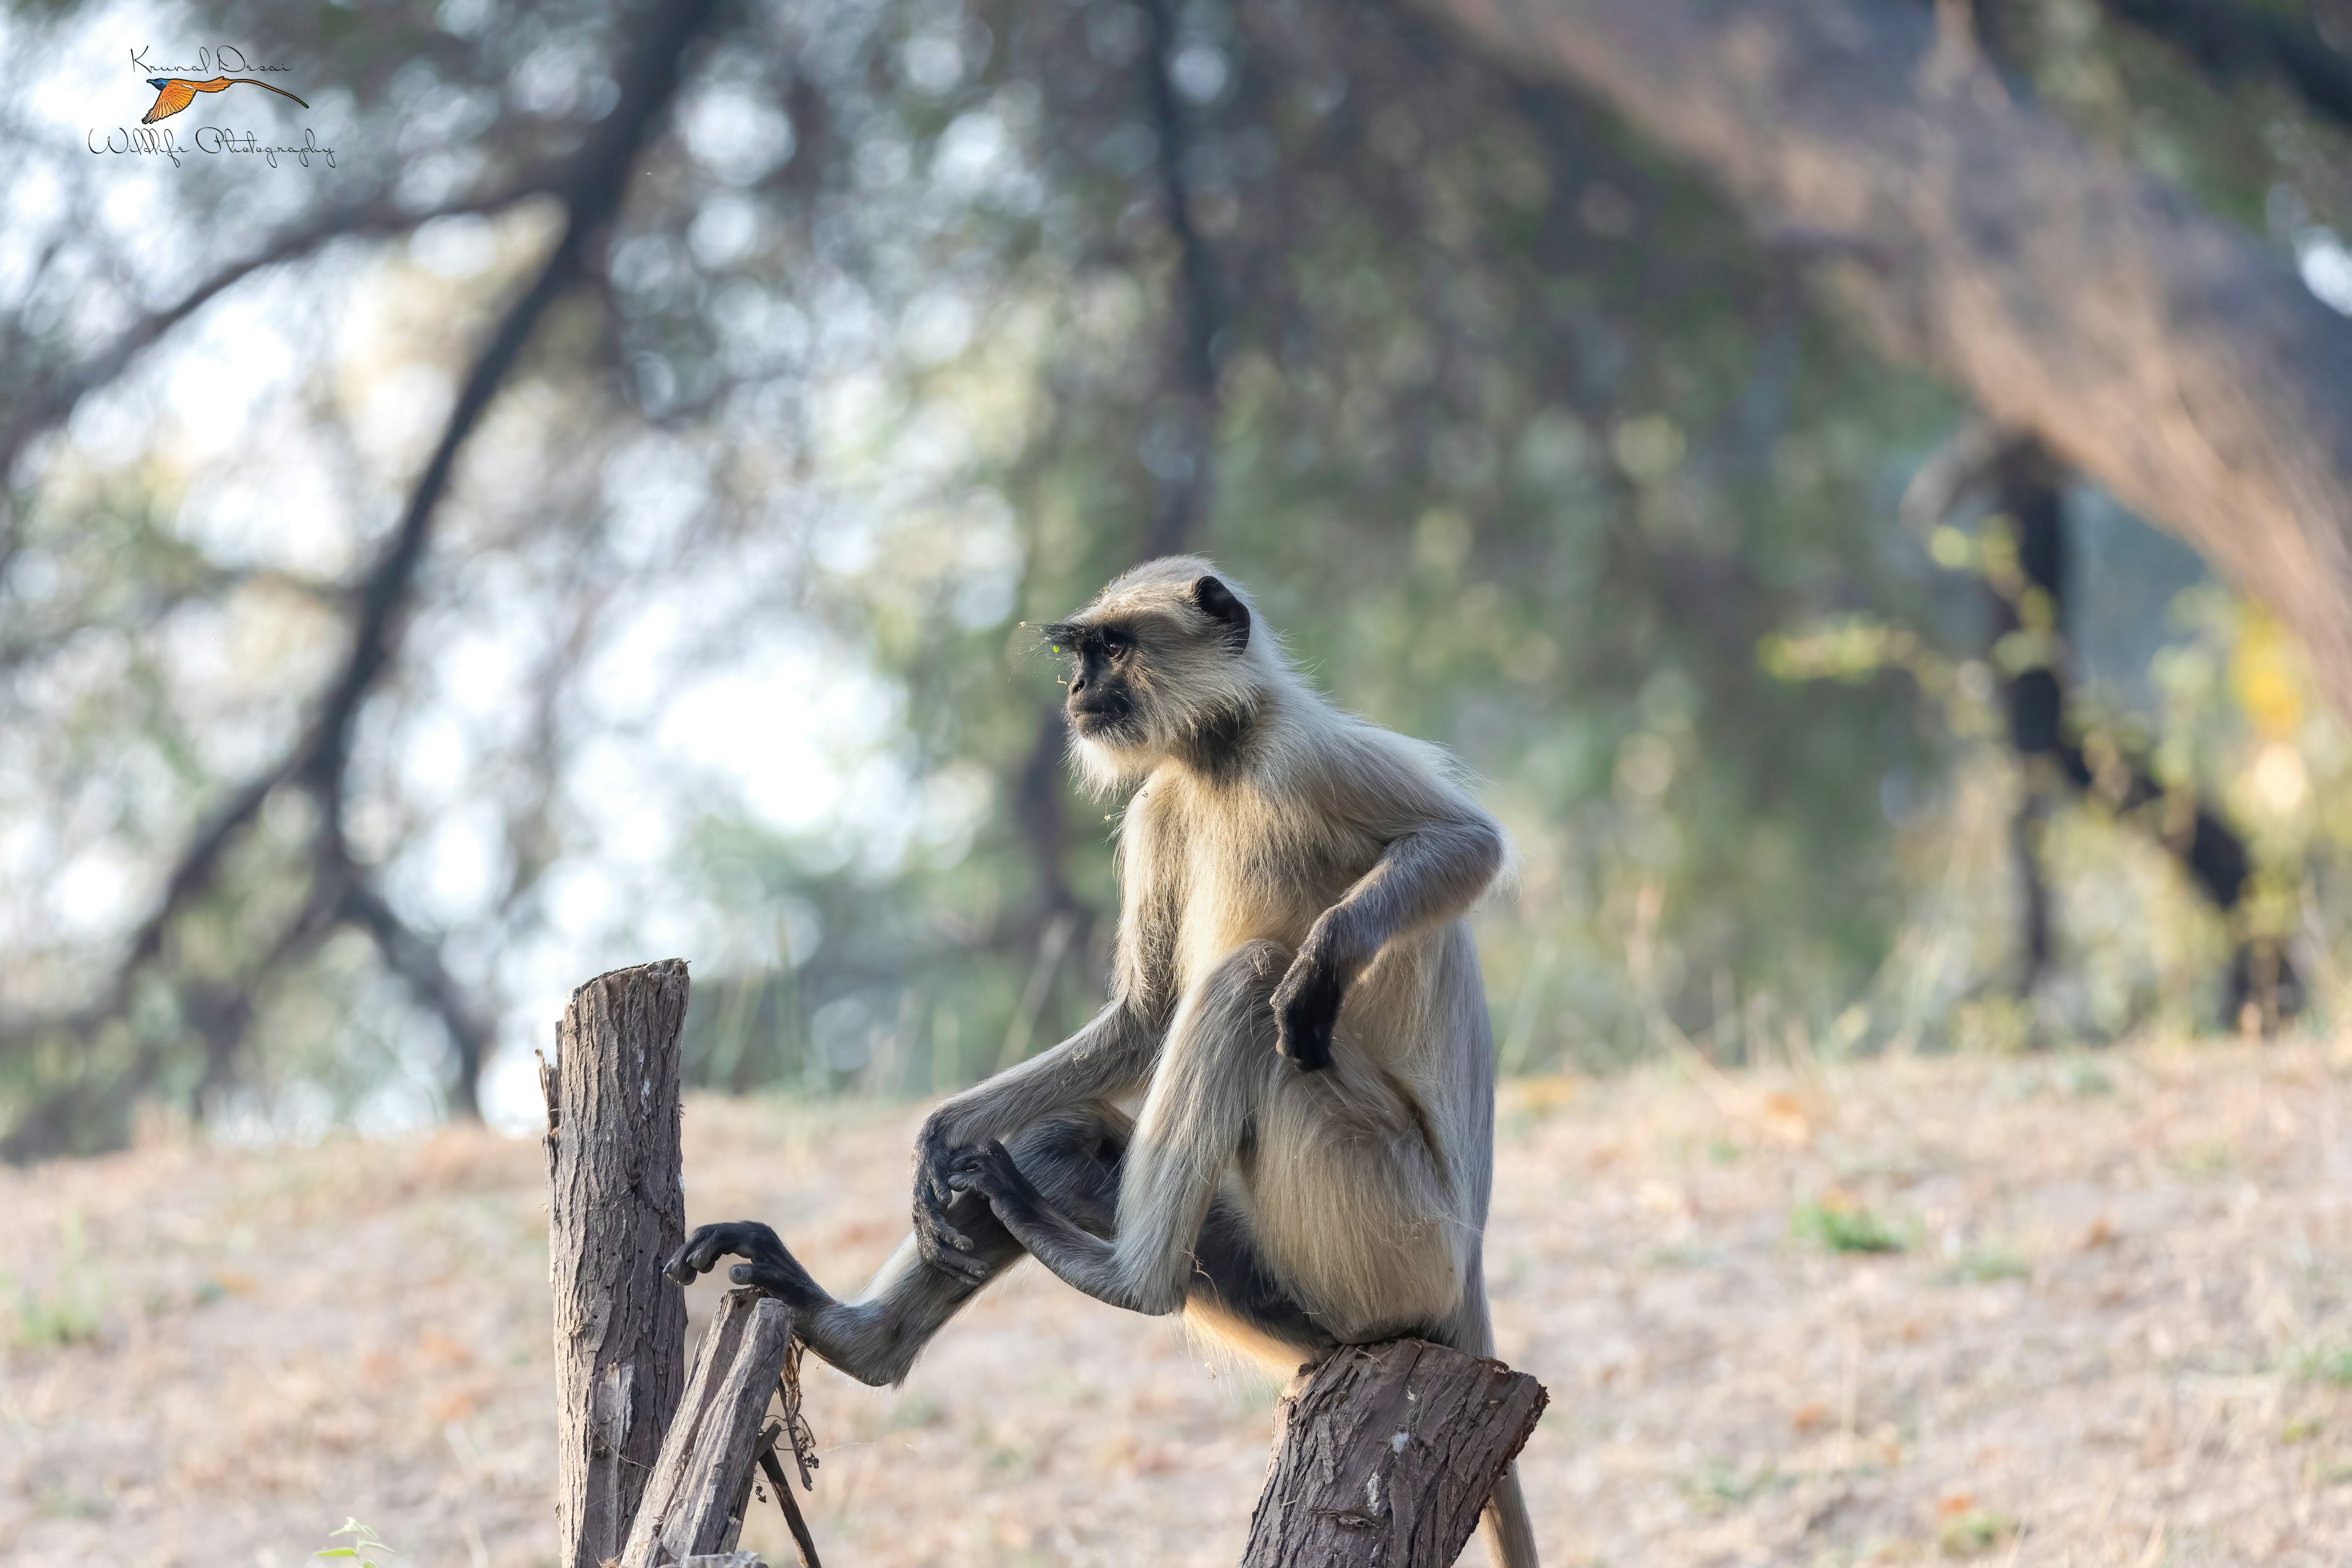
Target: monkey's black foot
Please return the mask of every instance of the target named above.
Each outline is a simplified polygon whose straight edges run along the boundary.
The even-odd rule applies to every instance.
[[[1337,966],[1320,956],[1311,945],[1300,952],[1274,993],[1272,1005],[1276,1023],[1276,1051],[1305,1071],[1319,1070],[1330,1065],[1332,1039],[1342,995],[1342,984]]]
[[[967,1228],[980,1205],[961,1203],[962,1224],[949,1212],[959,1207],[961,1197],[949,1180],[955,1162],[963,1150],[955,1141],[943,1111],[933,1111],[918,1135],[915,1154],[916,1170],[912,1221],[920,1256],[932,1266],[959,1278],[985,1279],[986,1268],[973,1268],[975,1242]]]
[[[934,1202],[927,1192],[919,1194],[912,1207],[912,1223],[919,1257],[931,1267],[961,1281],[975,1285],[987,1282],[993,1265],[975,1253],[973,1241],[967,1233],[974,1219],[989,1220],[984,1198],[968,1198],[962,1194],[952,1194],[953,1202],[943,1205]],[[972,1211],[959,1215],[963,1229],[949,1218],[950,1209]]]
[[[699,1226],[665,1266],[665,1273],[682,1285],[712,1268],[721,1256],[735,1255],[750,1261],[730,1267],[730,1278],[736,1285],[757,1287],[797,1307],[813,1308],[830,1300],[790,1253],[772,1227],[758,1222],[730,1222]]]

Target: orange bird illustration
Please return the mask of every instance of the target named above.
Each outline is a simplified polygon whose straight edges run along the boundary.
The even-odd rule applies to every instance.
[[[142,124],[151,124],[177,113],[188,107],[197,93],[217,93],[236,83],[257,85],[290,99],[307,109],[308,103],[293,94],[257,79],[222,77],[202,81],[176,78],[149,79],[148,85],[158,89],[159,95],[154,104],[142,118]]]

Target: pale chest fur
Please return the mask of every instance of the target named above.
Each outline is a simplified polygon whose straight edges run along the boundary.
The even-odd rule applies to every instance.
[[[1121,831],[1122,956],[1155,991],[1172,997],[1242,943],[1261,939],[1297,948],[1315,921],[1376,862],[1382,847],[1370,837],[1286,811],[1247,784],[1213,786],[1175,768],[1157,773],[1129,803]]]

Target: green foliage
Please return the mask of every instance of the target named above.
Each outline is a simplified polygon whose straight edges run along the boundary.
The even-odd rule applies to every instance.
[[[1795,1484],[1795,1478],[1785,1475],[1769,1460],[1742,1466],[1717,1459],[1709,1461],[1697,1476],[1682,1480],[1681,1489],[1696,1506],[1709,1513],[1719,1513],[1787,1489]]]
[[[2317,1342],[2296,1347],[2284,1359],[2284,1369],[2287,1376],[2297,1381],[2321,1383],[2338,1387],[2352,1387],[2352,1346],[2339,1342]]]
[[[1937,1526],[1936,1542],[1939,1552],[1947,1558],[1964,1559],[1983,1555],[2009,1541],[2020,1529],[2016,1519],[1990,1510],[1970,1508],[1942,1519]]]
[[[2000,1246],[1989,1246],[1964,1252],[1947,1268],[1946,1279],[1963,1283],[1987,1283],[2031,1278],[2032,1268],[2029,1260],[2014,1248]]]
[[[15,1299],[10,1308],[7,1341],[17,1348],[37,1349],[89,1342],[98,1337],[108,1294],[103,1276],[88,1255],[83,1221],[79,1210],[68,1208],[62,1216],[60,1250],[45,1281],[37,1274],[19,1275],[14,1281]]]
[[[327,1548],[313,1552],[312,1556],[320,1558],[349,1558],[357,1560],[356,1568],[384,1568],[374,1561],[373,1553],[380,1552],[397,1556],[396,1549],[383,1542],[373,1529],[347,1515],[346,1525],[330,1532],[330,1539],[349,1536],[352,1544]]]
[[[1892,1254],[1907,1250],[1909,1239],[1870,1209],[1847,1200],[1832,1199],[1801,1204],[1790,1214],[1791,1235],[1835,1252],[1853,1254]]]

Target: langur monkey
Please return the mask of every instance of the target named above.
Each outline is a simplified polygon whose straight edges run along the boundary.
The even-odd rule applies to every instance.
[[[1139,1313],[1172,1313],[1286,1373],[1342,1345],[1414,1334],[1481,1356],[1493,1351],[1481,1250],[1492,1181],[1493,1052],[1477,957],[1464,916],[1502,870],[1506,840],[1440,752],[1338,711],[1304,683],[1237,590],[1198,556],[1141,564],[1045,637],[1070,659],[1066,702],[1076,769],[1100,793],[1136,784],[1118,828],[1120,908],[1111,1000],[1068,1040],[944,1102],[917,1141],[913,1229],[857,1300],[835,1300],[761,1223],[702,1226],[666,1267],[682,1283],[735,1254],[731,1278],[786,1300],[807,1347],[846,1373],[876,1385],[901,1381],[924,1344],[969,1299],[1026,1253],[1079,1291]],[[1481,1520],[1495,1568],[1536,1568],[1532,1534],[1515,1469],[1505,1474]]]

